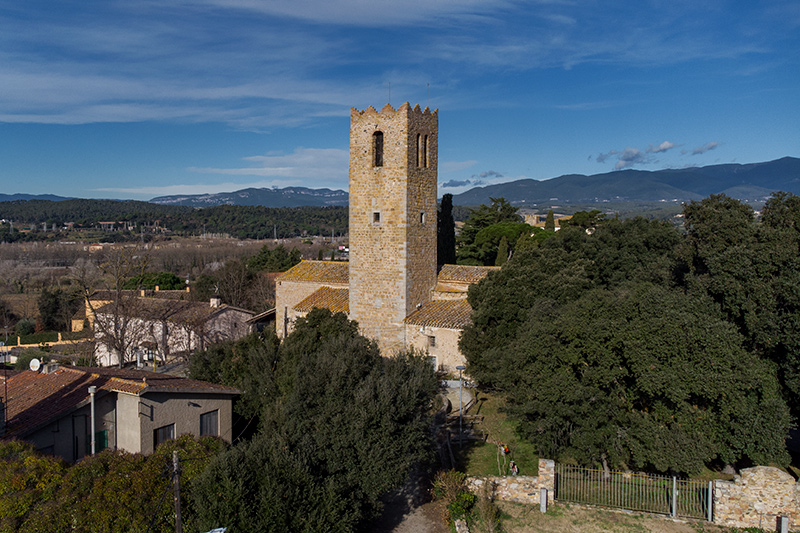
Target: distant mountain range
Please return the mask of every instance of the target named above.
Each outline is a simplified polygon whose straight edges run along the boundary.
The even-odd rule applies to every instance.
[[[248,188],[233,192],[195,195],[178,195],[157,197],[150,200],[151,203],[166,205],[179,205],[197,207],[207,207],[221,205],[236,205],[278,207],[322,206],[348,205],[348,193],[342,190],[314,189],[299,187],[270,189],[266,188]]]
[[[476,188],[454,196],[453,203],[457,205],[477,205],[490,203],[490,198],[504,197],[514,204],[520,206],[542,203],[558,202],[564,204],[641,201],[651,202],[664,201],[685,201],[698,200],[713,194],[723,193],[738,200],[753,201],[763,200],[776,190],[800,194],[800,159],[788,157],[769,162],[748,164],[727,164],[702,167],[653,171],[625,170],[593,175],[566,175],[542,181],[527,179]]]
[[[454,205],[469,206],[490,203],[490,198],[505,197],[513,204],[521,207],[543,203],[578,204],[613,202],[646,202],[699,200],[713,194],[723,193],[737,199],[747,201],[763,201],[773,192],[780,190],[800,195],[800,159],[791,156],[768,162],[747,164],[726,164],[692,168],[651,171],[625,170],[587,176],[573,174],[540,181],[528,179],[475,188],[454,196]],[[249,188],[231,192],[209,194],[164,196],[153,198],[150,203],[181,206],[206,207],[229,205],[280,207],[323,206],[344,206],[348,204],[348,192],[341,190],[289,187],[285,188]],[[69,199],[53,195],[0,194],[0,202],[19,200],[46,200],[58,201]]]
[[[42,195],[26,194],[6,194],[0,193],[0,202],[17,201],[39,200],[58,201],[70,199],[70,198],[47,194]]]

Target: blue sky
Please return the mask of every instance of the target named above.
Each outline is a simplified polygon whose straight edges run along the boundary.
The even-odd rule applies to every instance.
[[[590,174],[626,168],[651,170],[736,162],[747,163],[800,155],[800,2],[793,0],[758,1],[410,0],[0,0],[0,192],[103,198],[149,199],[158,195],[221,192],[250,187],[291,186],[347,188],[349,109],[407,102],[439,109],[439,193],[457,193],[472,187],[524,178],[545,179],[571,173]]]

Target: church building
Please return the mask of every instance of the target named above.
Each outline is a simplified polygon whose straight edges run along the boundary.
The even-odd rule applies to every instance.
[[[362,334],[377,341],[385,357],[411,346],[427,352],[439,369],[451,371],[464,362],[457,345],[461,330],[469,323],[471,310],[466,298],[469,285],[483,279],[494,267],[445,265],[437,271],[437,202],[438,112],[405,103],[396,110],[388,104],[379,112],[370,106],[365,111],[351,110],[349,186],[349,262],[303,261],[278,277],[276,284],[276,329],[281,338],[291,331],[294,320],[316,307],[327,308],[334,312],[343,312],[358,323]]]

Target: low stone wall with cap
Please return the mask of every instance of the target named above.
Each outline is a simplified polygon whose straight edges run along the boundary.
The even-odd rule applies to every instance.
[[[759,466],[745,469],[731,481],[714,480],[714,523],[722,526],[741,528],[756,527],[768,531],[779,531],[780,517],[788,518],[790,531],[800,529],[800,486],[791,475],[777,468]],[[472,492],[479,493],[488,482],[493,486],[493,499],[535,506],[539,506],[541,489],[546,487],[548,496],[548,505],[554,501],[555,465],[552,460],[539,459],[539,476],[493,476],[468,478],[467,482]]]
[[[759,527],[769,531],[776,527],[779,517],[789,517],[789,529],[794,530],[800,526],[800,487],[793,477],[779,468],[759,466],[745,469],[731,481],[717,480],[714,485],[714,523],[725,526],[742,528]]]
[[[548,504],[554,502],[554,492],[555,466],[553,460],[539,459],[539,476],[489,476],[477,478],[468,478],[467,482],[472,492],[479,493],[485,484],[491,483],[493,487],[493,496],[495,500],[507,501],[538,506],[540,502],[541,489],[546,487],[548,496]]]

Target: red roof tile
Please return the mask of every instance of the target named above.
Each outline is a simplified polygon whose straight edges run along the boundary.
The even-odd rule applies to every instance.
[[[471,318],[472,309],[468,302],[464,299],[456,300],[437,300],[429,302],[423,305],[405,319],[405,323],[414,325],[447,328],[450,329],[462,329],[466,326],[471,323],[470,316]]]
[[[296,281],[339,284],[345,285],[349,283],[349,263],[340,261],[314,261],[304,260],[282,274],[277,279],[278,282],[287,281]]]
[[[7,378],[7,416],[5,437],[23,437],[39,427],[85,404],[89,400],[88,386],[95,385],[99,392],[112,391],[138,395],[154,392],[186,392],[232,394],[240,393],[236,388],[145,371],[94,367],[89,368],[71,367],[62,367],[51,373],[24,371]]]
[[[308,312],[315,308],[325,308],[330,310],[335,313],[340,312],[349,313],[349,289],[322,287],[313,293],[294,306],[294,309],[301,312]]]
[[[473,266],[447,264],[442,266],[438,276],[438,282],[447,282],[476,283],[486,277],[492,271],[501,269],[498,267]]]

